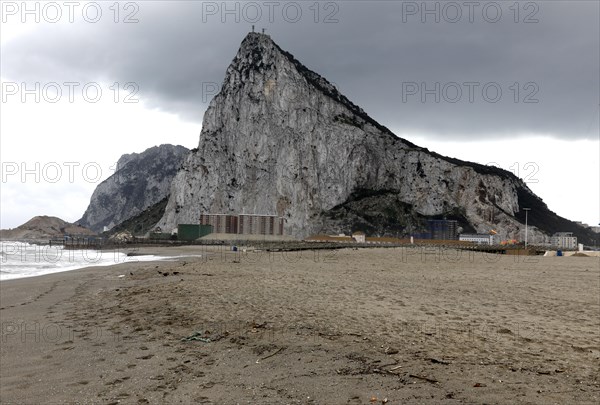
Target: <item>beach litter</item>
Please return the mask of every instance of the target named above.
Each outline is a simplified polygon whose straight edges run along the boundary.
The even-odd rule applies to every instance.
[[[385,354],[390,355],[396,354],[399,353],[399,350],[395,348],[391,347],[386,347],[384,351]]]
[[[451,362],[435,358],[430,358],[430,361],[435,364],[449,365],[450,363]]]
[[[284,350],[284,347],[281,347],[273,353],[266,356],[260,358],[256,360],[256,364],[257,364],[261,361],[265,360],[274,356],[283,350]]]
[[[204,332],[202,331],[198,331],[187,337],[182,338],[181,341],[201,341],[206,343],[210,343],[211,339],[207,337],[202,337],[204,336]]]
[[[409,374],[409,378],[410,377],[422,380],[429,382],[433,384],[439,383],[439,381],[428,377],[415,374]]]
[[[181,341],[200,341],[206,343],[216,342],[217,341],[223,338],[223,335],[219,334],[215,334],[211,335],[208,331],[204,331],[200,330],[193,333],[192,335],[182,338]]]

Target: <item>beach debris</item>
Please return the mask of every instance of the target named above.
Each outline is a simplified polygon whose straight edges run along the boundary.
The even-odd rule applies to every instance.
[[[206,343],[210,343],[212,341],[210,340],[212,339],[208,338],[201,337],[201,334],[197,333],[196,334],[180,339],[183,341],[201,341]]]
[[[223,338],[224,336],[220,334],[213,334],[211,335],[209,331],[204,331],[200,330],[195,332],[191,335],[187,337],[182,338],[181,341],[200,341],[206,343],[216,342],[217,341]]]
[[[392,361],[394,362],[384,364],[377,366],[380,368],[396,365],[399,362],[396,360]],[[379,363],[380,361],[381,360],[377,360],[373,362],[375,363]]]
[[[409,377],[423,380],[434,384],[439,383],[439,381],[428,377],[415,374],[409,374]]]
[[[118,278],[122,278],[126,276],[124,275],[118,275]]]
[[[176,275],[180,274],[180,272],[174,271],[171,273],[170,274],[167,270],[167,272],[163,272],[159,270],[158,273],[159,274],[163,275],[165,277],[170,275],[171,274]]]
[[[395,348],[391,347],[386,347],[384,351],[385,354],[391,355],[399,353],[399,350]]]
[[[487,385],[483,383],[477,383],[472,386],[474,387],[486,387]]]
[[[401,365],[394,367],[389,370],[390,372],[393,371],[394,371],[398,369],[404,367]]]
[[[274,356],[280,352],[285,348],[283,347],[281,347],[273,353],[271,354],[258,359],[256,361],[257,365],[260,361],[262,361]]]
[[[253,328],[251,329],[262,329],[267,327],[267,323],[266,321],[259,323],[253,320],[250,326]]]
[[[448,361],[442,360],[435,358],[430,358],[430,361],[435,364],[439,364],[448,365],[451,363]]]

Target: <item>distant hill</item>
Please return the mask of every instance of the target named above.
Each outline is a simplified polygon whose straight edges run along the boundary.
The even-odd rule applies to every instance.
[[[141,153],[125,154],[119,159],[116,172],[97,186],[91,198],[90,203],[81,219],[76,222],[97,232],[102,232],[105,226],[111,228],[151,207],[169,195],[171,182],[176,173],[180,169],[185,158],[189,153],[188,148],[166,144],[150,148]]]
[[[67,222],[57,217],[47,216],[36,216],[25,223],[15,228],[7,230],[0,230],[0,239],[5,240],[44,240],[64,237],[66,235],[95,235],[94,231],[79,225]]]

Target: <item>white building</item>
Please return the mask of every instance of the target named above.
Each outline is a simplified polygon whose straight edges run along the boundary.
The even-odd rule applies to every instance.
[[[357,231],[352,234],[352,238],[358,243],[365,243],[366,241],[366,237],[365,233],[361,232],[362,231]]]
[[[577,249],[577,237],[573,236],[573,233],[569,232],[556,232],[551,238],[551,246],[564,249]]]
[[[473,242],[477,244],[483,244],[492,245],[494,240],[493,235],[485,234],[461,234],[460,233],[459,238],[460,241],[464,241]]]

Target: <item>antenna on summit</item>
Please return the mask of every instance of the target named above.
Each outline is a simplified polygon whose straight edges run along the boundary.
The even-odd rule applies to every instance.
[[[252,25],[252,31],[254,34],[255,30],[255,25]]]
[[[262,34],[265,34],[265,28],[262,28]]]

